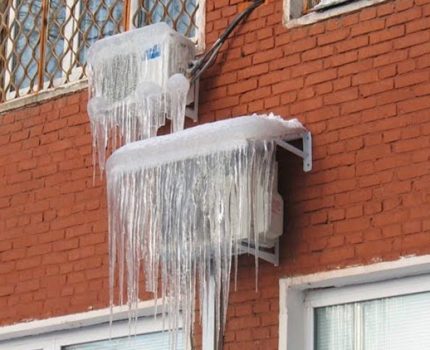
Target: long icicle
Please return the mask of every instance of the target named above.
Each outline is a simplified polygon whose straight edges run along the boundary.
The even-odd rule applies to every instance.
[[[183,338],[186,349],[193,332],[196,289],[199,280],[200,304],[204,299],[204,294],[208,291],[211,273],[215,276],[215,301],[217,306],[216,329],[222,333],[224,329],[228,304],[232,258],[237,265],[237,244],[243,241],[259,246],[259,236],[268,229],[271,209],[275,141],[247,141],[231,149],[162,164],[152,167],[136,168],[132,171],[121,171],[121,164],[116,164],[115,154],[108,162],[107,172],[109,208],[111,303],[114,303],[113,286],[116,270],[118,271],[120,295],[127,295],[127,303],[133,310],[138,302],[138,287],[140,283],[139,265],[142,259],[147,290],[155,293],[159,292],[158,280],[161,279],[161,296],[165,299],[164,311],[169,317],[169,327],[177,329],[182,325],[185,334]],[[172,350],[177,348],[176,333],[172,337]],[[122,284],[125,279],[126,294]]]

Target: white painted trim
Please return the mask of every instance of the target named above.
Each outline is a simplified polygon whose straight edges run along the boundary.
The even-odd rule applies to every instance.
[[[430,275],[422,275],[418,276],[408,277],[398,279],[379,282],[375,282],[368,284],[347,286],[339,288],[320,289],[312,290],[306,293],[305,299],[304,303],[305,307],[314,308],[358,302],[412,294],[426,292],[430,290]]]
[[[384,281],[396,284],[396,279],[406,278],[410,278],[430,273],[430,255],[415,257],[405,257],[395,261],[377,263],[371,265],[359,266],[296,277],[284,278],[280,280],[280,307],[279,330],[279,350],[313,349],[305,346],[305,340],[312,332],[307,328],[306,317],[306,311],[304,307],[306,292],[312,289],[343,287],[346,292],[349,286],[355,286],[363,284],[376,283]],[[294,334],[294,337],[289,338],[287,334]],[[295,320],[289,323],[289,318]],[[413,288],[420,288],[419,284]],[[429,279],[426,283],[430,283],[430,276]],[[372,286],[361,286],[370,288]]]
[[[163,322],[161,318],[155,319],[151,317],[147,317],[139,320],[134,324],[132,320],[131,327],[127,320],[115,322],[110,328],[108,323],[100,324],[94,326],[78,328],[70,330],[62,330],[52,333],[27,337],[17,338],[13,340],[4,342],[0,342],[0,350],[31,350],[35,349],[39,350],[62,350],[65,346],[107,340],[111,338],[121,338],[136,334],[137,335],[160,332],[163,330]]]
[[[196,24],[198,27],[198,33],[196,39],[197,48],[196,50],[197,54],[203,54],[206,46],[205,38],[206,38],[205,34],[206,26],[206,0],[199,0],[199,9],[197,10],[196,17]]]
[[[13,110],[28,106],[39,103],[68,94],[82,90],[87,89],[88,87],[88,79],[84,79],[76,82],[70,83],[66,85],[44,90],[38,93],[25,96],[4,102],[0,104],[0,114]]]
[[[92,326],[104,323],[109,322],[111,313],[110,308],[97,310],[40,320],[31,321],[8,326],[0,327],[0,341],[9,340],[13,339],[50,333],[62,330],[70,330],[88,326]],[[162,305],[162,299],[156,301],[152,300],[140,302],[138,305],[137,317],[141,317],[152,316],[156,313],[156,305]],[[112,313],[113,317],[113,321],[116,321],[128,319],[129,311],[128,306],[119,306],[113,308]]]
[[[291,18],[291,1],[297,1],[304,2],[301,0],[284,0],[284,14],[283,19],[284,25],[288,28],[292,28],[307,25],[328,19],[329,18],[337,16],[371,6],[384,2],[389,0],[358,0],[355,2],[349,3],[332,8],[319,12],[312,12],[302,16],[298,18]]]

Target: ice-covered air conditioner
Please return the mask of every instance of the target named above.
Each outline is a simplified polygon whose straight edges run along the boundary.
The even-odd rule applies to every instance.
[[[116,148],[118,137],[121,144],[140,140],[155,136],[159,128],[165,124],[167,119],[172,120],[172,131],[178,131],[183,128],[185,115],[197,120],[198,82],[191,87],[187,78],[187,70],[195,57],[195,45],[191,40],[176,32],[164,23],[158,23],[135,30],[109,37],[96,42],[90,49],[88,60],[90,96],[88,107],[96,150],[99,157],[99,163],[103,169],[105,158],[105,151],[108,146],[108,138],[112,140],[112,149]],[[186,106],[196,106],[186,111]]]

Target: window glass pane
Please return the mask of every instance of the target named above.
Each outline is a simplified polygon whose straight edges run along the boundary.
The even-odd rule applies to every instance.
[[[134,336],[101,341],[82,344],[66,346],[61,349],[63,350],[166,350],[170,348],[169,343],[171,335],[167,332],[157,332]],[[183,350],[182,339],[182,333],[178,332],[177,350]]]
[[[195,16],[198,8],[198,0],[141,0],[138,11],[133,15],[133,22],[136,27],[141,27],[152,23],[165,22],[182,34],[188,37],[194,37],[196,34]]]
[[[430,312],[430,292],[368,301],[359,303],[340,305],[315,309],[315,350],[328,349],[335,350],[348,349],[381,350],[430,349]]]
[[[79,62],[81,67],[85,65],[89,47],[96,41],[101,38],[119,33],[122,29],[123,21],[124,2],[119,0],[107,0],[103,1],[97,0],[83,0],[81,3],[81,8],[79,17],[81,20],[79,24],[80,37],[79,40]]]
[[[13,47],[8,48],[8,56],[13,58],[9,62],[12,62],[11,77],[11,90],[17,90],[30,87],[34,87],[37,83],[38,62],[40,55],[39,49],[40,41],[40,32],[42,12],[42,0],[17,0],[16,7],[12,9],[11,17],[14,18],[12,22],[11,31],[13,34]]]
[[[349,304],[345,305],[339,305],[315,309],[315,349],[322,350],[350,350],[354,349],[353,335],[354,325],[354,304]]]
[[[65,49],[65,36],[66,14],[66,5],[64,0],[50,0],[50,4],[49,8],[48,17],[47,38],[45,60],[45,68],[44,81],[51,81],[51,86],[53,85],[54,79],[59,78],[63,75],[63,60]]]
[[[371,350],[387,349],[394,350],[401,350],[430,349],[430,293],[416,294],[367,302],[363,304],[365,350]]]

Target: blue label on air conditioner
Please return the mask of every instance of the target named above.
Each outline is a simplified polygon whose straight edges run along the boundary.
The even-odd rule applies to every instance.
[[[154,47],[147,49],[145,52],[146,59],[149,60],[157,58],[161,56],[161,49],[160,45],[156,44]]]

